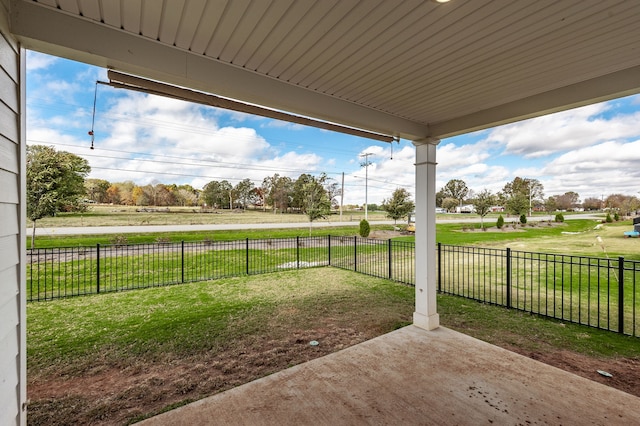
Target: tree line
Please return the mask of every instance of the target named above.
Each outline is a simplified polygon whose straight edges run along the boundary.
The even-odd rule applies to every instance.
[[[201,189],[194,188],[190,185],[165,184],[156,182],[140,186],[131,181],[113,183],[102,179],[85,179],[86,198],[89,202],[136,206],[196,206],[213,209],[246,209],[251,206],[265,209],[269,208],[276,212],[304,212],[308,209],[309,199],[313,198],[313,204],[326,204],[329,208],[337,206],[337,199],[341,191],[336,182],[334,182],[323,173],[318,176],[303,173],[296,179],[277,174],[265,177],[259,187],[250,179],[246,178],[234,185],[227,180],[212,180]]]
[[[341,195],[341,188],[323,172],[318,176],[304,173],[295,179],[277,174],[265,177],[259,187],[249,179],[244,179],[235,185],[226,180],[213,180],[200,189],[185,185],[155,183],[140,186],[131,181],[113,183],[102,179],[86,179],[91,170],[87,161],[79,156],[63,151],[57,151],[52,147],[40,145],[27,146],[27,215],[35,227],[37,219],[55,215],[59,212],[84,211],[91,202],[121,205],[152,206],[197,206],[209,209],[245,209],[251,206],[271,210],[275,213],[302,213],[307,215],[310,222],[327,216],[338,204],[337,197]],[[381,207],[395,220],[408,215],[415,208],[408,192],[399,188]]]
[[[590,197],[580,202],[579,194],[573,191],[568,191],[563,194],[546,197],[544,195],[544,186],[536,179],[516,177],[513,181],[509,182],[499,191],[495,194],[485,188],[477,193],[469,189],[464,181],[459,179],[453,179],[447,182],[436,194],[436,205],[448,211],[455,211],[459,207],[466,205],[473,206],[473,211],[482,217],[491,211],[502,211],[519,216],[534,211],[543,211],[551,213],[558,211],[571,211],[580,210],[591,211],[609,209],[614,210],[626,216],[640,209],[640,201],[639,197],[615,193],[601,198]]]
[[[265,177],[258,187],[248,178],[233,185],[227,180],[213,180],[200,189],[185,185],[155,183],[140,186],[131,181],[114,183],[101,179],[85,179],[92,169],[86,160],[73,154],[42,145],[27,146],[27,217],[34,222],[42,217],[53,216],[58,212],[87,210],[87,202],[143,206],[196,206],[213,209],[246,209],[250,206],[271,210],[275,213],[302,213],[308,216],[310,222],[325,217],[338,203],[337,199],[341,194],[340,186],[323,172],[318,176],[304,173],[295,179],[277,174]],[[620,194],[611,194],[606,199],[588,198],[580,203],[578,194],[572,191],[545,198],[543,185],[536,179],[516,177],[513,181],[509,182],[496,195],[485,188],[477,193],[469,189],[464,180],[452,179],[436,193],[436,206],[451,212],[467,203],[473,206],[473,212],[483,217],[493,210],[504,211],[516,215],[523,215],[531,210],[553,212],[560,210],[600,210],[608,207],[623,215],[628,215],[640,209],[640,201],[637,197]],[[379,206],[395,221],[408,216],[416,208],[407,189],[398,188]]]

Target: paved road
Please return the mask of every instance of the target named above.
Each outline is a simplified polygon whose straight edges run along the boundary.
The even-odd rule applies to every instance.
[[[231,224],[212,224],[190,225],[151,225],[127,226],[74,227],[40,228],[36,228],[36,235],[83,235],[139,233],[174,232],[207,231],[258,229],[308,228],[310,224],[303,222],[299,223],[269,223],[249,224],[245,223]],[[313,228],[344,226],[357,226],[359,222],[314,222]],[[393,221],[382,221],[380,222],[371,222],[371,224],[393,224]]]
[[[123,226],[77,227],[36,228],[36,236],[71,235],[88,235],[111,234],[142,233],[175,232],[204,231],[238,230],[249,229],[278,229],[309,228],[309,223],[302,222],[300,223],[272,223],[250,224],[243,223],[237,224],[214,224],[192,225],[157,225]],[[451,219],[438,219],[436,223],[476,223],[480,221],[476,215]],[[358,222],[352,221],[348,222],[313,222],[313,228],[348,226],[357,226]],[[601,219],[601,215],[585,214],[583,215],[568,215],[564,219]],[[552,220],[552,216],[537,216],[528,219],[531,221]],[[370,225],[393,224],[393,221],[371,221]],[[507,223],[518,219],[515,217],[504,218]],[[484,222],[489,223],[494,223],[494,218]],[[26,233],[31,236],[31,228]]]

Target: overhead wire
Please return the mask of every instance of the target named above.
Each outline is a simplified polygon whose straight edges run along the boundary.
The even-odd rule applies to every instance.
[[[212,163],[219,168],[236,169],[260,171],[270,171],[284,173],[306,173],[310,174],[319,173],[315,170],[291,169],[284,169],[280,167],[269,167],[243,163],[234,163],[211,159],[207,160],[197,160],[199,163],[187,162],[163,161],[156,158],[162,158],[192,161],[194,158],[118,150],[102,148],[99,150],[124,154],[146,156],[152,157],[150,159],[119,157],[93,154],[82,154],[91,157],[104,158],[127,161],[176,164],[185,166],[202,167]],[[210,135],[211,129],[192,125],[184,125],[180,123],[163,121],[132,116],[127,114],[117,114],[111,113],[101,113],[100,116],[113,118],[125,122],[132,122],[137,124],[176,130],[185,133]],[[223,179],[223,177],[167,172],[145,171],[93,166],[94,169],[105,170],[116,170],[140,173],[175,176]],[[91,137],[91,149],[94,149],[95,126],[97,111],[97,81],[94,90],[93,108],[91,112],[91,129],[88,133]],[[293,143],[299,146],[307,145],[307,141],[290,141],[285,139],[269,137],[270,141]],[[325,150],[332,153],[341,152],[355,155],[362,150],[344,150],[333,148]],[[79,145],[31,140],[27,141],[33,143],[42,143],[83,148]],[[385,185],[406,186],[386,181],[372,179]],[[322,151],[321,146],[316,144],[313,148],[313,152]],[[323,172],[328,175],[341,175],[342,172],[330,172]],[[63,104],[73,107],[77,106],[84,110],[81,105],[68,104]],[[344,186],[362,186],[348,183]],[[212,107],[223,112],[224,109]],[[386,189],[381,187],[372,186],[373,188]],[[57,110],[62,103],[57,103]],[[362,179],[356,175],[354,179]],[[236,136],[236,140],[242,140]]]
[[[95,112],[98,119],[105,118],[109,118],[112,126],[116,122],[128,122],[143,126],[147,125],[156,128],[173,130],[190,134],[198,134],[206,136],[211,136],[213,130],[195,125],[184,126],[179,123],[148,119],[141,119],[137,117],[132,117],[124,115],[103,113]],[[323,144],[313,144],[303,139],[297,140],[272,137],[266,138],[258,134],[259,138],[263,139],[269,145],[271,149],[278,151],[283,148],[282,144],[294,144],[298,147],[304,147],[308,154],[315,154],[325,152],[333,154],[342,153],[357,156],[360,149],[348,150],[337,148],[323,148]],[[240,142],[250,142],[253,140],[249,137],[243,137],[237,135],[224,135],[225,139]],[[187,150],[179,147],[175,147],[172,149],[181,150]],[[146,153],[139,153],[138,154],[143,155]],[[251,126],[246,128],[253,129]]]

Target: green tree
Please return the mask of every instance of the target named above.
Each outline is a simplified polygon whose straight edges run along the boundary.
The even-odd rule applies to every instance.
[[[87,197],[91,200],[100,203],[107,203],[109,198],[107,192],[111,185],[111,183],[105,180],[101,179],[86,179],[84,183],[85,188]]]
[[[33,249],[35,238],[36,221],[44,217],[52,216],[61,211],[67,211],[81,209],[80,200],[85,194],[84,180],[91,170],[87,160],[69,152],[57,151],[52,147],[40,145],[27,146],[26,186],[27,192],[27,217],[33,221],[33,231],[31,245]]]
[[[500,197],[505,200],[505,207],[510,213],[518,215],[526,214],[532,205],[542,199],[544,186],[536,179],[532,179],[516,177],[513,181],[506,184],[501,192]]]
[[[242,210],[246,210],[248,202],[251,197],[251,193],[255,186],[253,182],[249,178],[245,178],[245,179],[239,182],[234,188],[235,197],[239,202],[242,206]]]
[[[459,201],[455,198],[447,197],[442,202],[442,208],[446,209],[449,212],[454,209],[459,205]]]
[[[304,212],[307,199],[306,194],[309,184],[314,181],[314,177],[309,174],[303,173],[294,181],[291,190],[291,198],[290,207],[295,211]]]
[[[276,173],[271,177],[264,178],[262,186],[264,192],[265,204],[271,205],[275,214],[279,210],[282,212],[286,211],[290,206],[292,201],[293,183],[292,179],[288,177],[282,176]]]
[[[469,193],[469,189],[464,181],[459,179],[450,179],[441,190],[444,196],[443,203],[445,198],[452,198],[457,200],[459,205],[461,206],[465,198]]]
[[[446,197],[442,188],[441,190],[437,192],[435,196],[436,198],[436,207],[443,207],[443,204],[442,206],[443,201]]]
[[[546,212],[550,215],[554,212],[558,210],[558,207],[557,202],[555,197],[549,197],[545,202],[544,204]]]
[[[481,216],[481,228],[484,228],[483,222],[483,218],[491,211],[491,207],[495,204],[495,196],[492,192],[487,189],[484,189],[474,198],[473,203],[474,208],[476,213]]]
[[[515,194],[507,199],[505,207],[508,212],[518,216],[523,214],[527,214],[529,210],[530,205],[528,197],[522,194]]]
[[[233,187],[228,181],[224,180],[222,181],[211,181],[204,186],[201,196],[202,201],[212,208],[228,208],[232,200],[231,193]]]
[[[392,194],[391,198],[383,200],[381,207],[387,214],[387,216],[394,220],[395,224],[399,218],[407,217],[415,209],[415,205],[411,198],[410,194],[405,188],[397,188]]]
[[[309,217],[309,232],[311,236],[312,223],[316,220],[327,217],[331,210],[331,201],[327,189],[324,187],[328,179],[324,173],[317,178],[308,174],[302,187],[303,199],[303,204],[302,208],[304,213]]]

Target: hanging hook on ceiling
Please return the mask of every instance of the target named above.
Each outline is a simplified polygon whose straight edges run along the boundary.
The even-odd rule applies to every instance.
[[[94,148],[94,132],[95,116],[96,110],[97,92],[98,82],[97,80],[95,84],[94,97],[93,103],[92,120],[91,129],[88,133],[91,137],[91,144],[90,149],[93,150]]]

